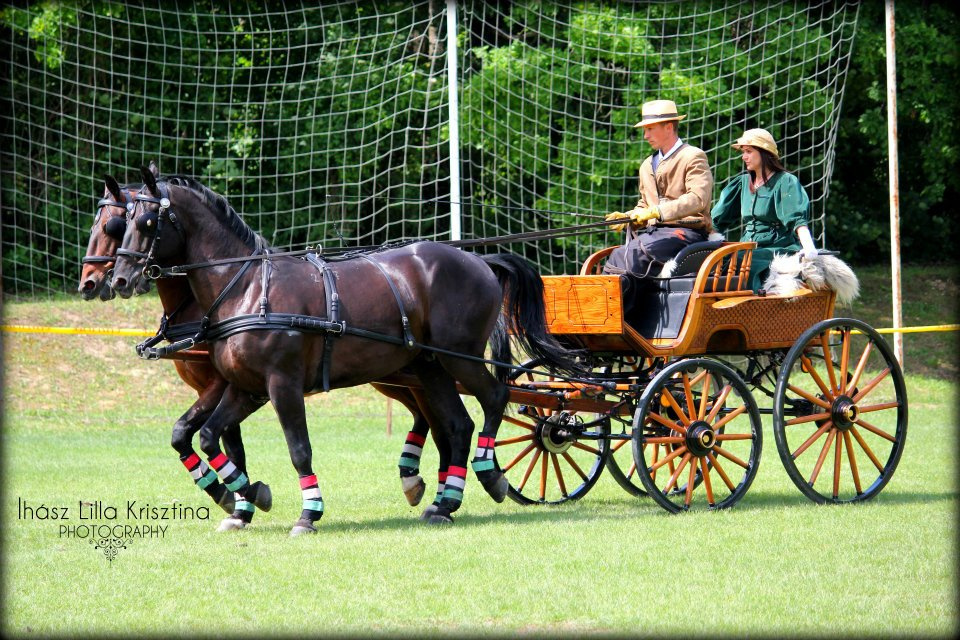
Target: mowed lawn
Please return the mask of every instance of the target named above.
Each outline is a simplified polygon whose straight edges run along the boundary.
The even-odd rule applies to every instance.
[[[957,381],[907,376],[910,418],[906,449],[894,478],[876,501],[854,506],[817,506],[803,498],[782,469],[767,416],[759,475],[745,498],[731,511],[669,515],[649,500],[630,497],[606,474],[581,501],[548,508],[493,503],[470,473],[464,503],[452,528],[423,526],[401,494],[396,464],[409,422],[398,404],[393,406],[393,436],[386,435],[386,401],[367,386],[307,399],[315,466],[327,509],[316,536],[287,537],[300,509],[299,488],[275,414],[266,406],[243,424],[251,477],[271,484],[275,507],[243,532],[216,533],[222,514],[193,484],[169,445],[170,427],[196,396],[178,380],[171,363],[138,361],[129,338],[4,334],[3,493],[3,631],[8,635],[360,635],[563,635],[606,634],[635,636],[778,635],[799,636],[948,635],[957,630]],[[151,327],[157,318],[147,297],[142,301],[7,303],[4,322],[64,326]],[[134,539],[111,560],[90,541],[63,534],[61,521],[24,516],[22,505],[68,508],[72,524],[166,525],[162,537]],[[125,508],[131,500],[137,505],[194,507],[192,516],[182,520],[130,519]],[[117,519],[78,520],[80,502],[117,507]],[[437,458],[429,444],[422,465],[431,481]]]

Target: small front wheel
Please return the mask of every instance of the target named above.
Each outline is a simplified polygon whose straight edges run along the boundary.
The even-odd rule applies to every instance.
[[[747,386],[733,369],[715,360],[701,358],[675,361],[657,375],[643,392],[634,419],[632,445],[639,478],[647,492],[659,505],[674,513],[695,508],[718,509],[731,507],[744,496],[756,475],[762,446],[762,434],[759,410]]]

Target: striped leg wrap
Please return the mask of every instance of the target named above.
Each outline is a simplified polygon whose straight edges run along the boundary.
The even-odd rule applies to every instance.
[[[315,473],[308,476],[303,476],[299,478],[303,501],[301,519],[313,522],[318,520],[322,517],[324,510],[324,506],[321,494]]]
[[[252,520],[255,511],[255,507],[253,503],[248,501],[239,493],[234,493],[235,501],[236,501],[234,511],[231,517],[238,519],[249,524]]]
[[[467,469],[464,467],[450,465],[447,470],[447,475],[440,505],[441,508],[445,508],[452,512],[458,509],[463,499],[463,494]]]
[[[217,475],[196,453],[192,452],[186,456],[181,456],[181,461],[188,471],[196,485],[207,493],[217,501],[224,491],[223,486],[219,483]]]
[[[472,460],[471,465],[474,471],[479,477],[481,473],[494,470],[494,454],[495,438],[481,433],[478,437],[477,446],[474,459]]]
[[[445,489],[445,485],[448,475],[448,471],[439,471],[438,474],[438,486],[436,495],[433,503],[435,506],[439,506]]]
[[[398,466],[401,477],[415,476],[419,474],[419,465],[423,447],[426,438],[412,431],[407,435],[405,444],[401,453]]]
[[[226,486],[230,491],[244,493],[249,486],[249,481],[246,475],[241,471],[221,452],[210,459],[210,465],[216,472]]]

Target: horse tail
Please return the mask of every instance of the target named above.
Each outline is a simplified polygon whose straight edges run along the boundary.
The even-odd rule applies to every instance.
[[[512,254],[502,253],[481,256],[497,277],[504,292],[503,312],[499,317],[490,339],[493,357],[497,362],[512,363],[510,336],[511,331],[529,355],[543,361],[548,367],[578,377],[584,373],[575,360],[582,352],[565,348],[547,330],[543,283],[537,271],[525,259]],[[495,372],[497,379],[504,383],[508,378],[511,368],[497,365]]]

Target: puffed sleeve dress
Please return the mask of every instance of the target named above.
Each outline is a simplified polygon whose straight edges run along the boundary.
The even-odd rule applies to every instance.
[[[729,233],[743,223],[740,241],[752,241],[758,243],[753,255],[749,287],[755,291],[761,288],[775,254],[789,254],[800,250],[801,246],[795,230],[800,226],[810,224],[810,201],[803,187],[794,175],[786,172],[779,172],[753,192],[749,189],[750,173],[744,173],[729,183],[723,190],[711,213],[714,228],[726,234],[731,239]]]

